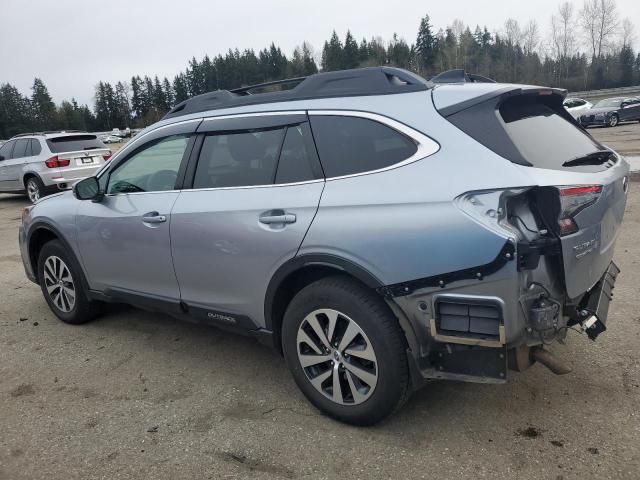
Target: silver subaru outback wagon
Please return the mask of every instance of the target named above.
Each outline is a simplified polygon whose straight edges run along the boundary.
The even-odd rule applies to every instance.
[[[564,338],[569,328],[583,329],[593,340],[603,331],[618,270],[611,260],[626,201],[628,165],[622,157],[594,140],[563,108],[564,90],[497,83],[462,72],[449,72],[429,82],[405,70],[383,67],[317,74],[294,82],[213,92],[186,100],[120,150],[99,173],[76,184],[74,190],[45,198],[25,210],[19,236],[26,276],[40,285],[47,304],[62,321],[78,325],[95,317],[104,302],[122,302],[250,335],[282,352],[299,388],[316,407],[338,420],[361,425],[376,423],[401,406],[409,393],[433,379],[504,383],[509,370],[522,371],[537,361],[558,374],[570,369],[543,347]]]

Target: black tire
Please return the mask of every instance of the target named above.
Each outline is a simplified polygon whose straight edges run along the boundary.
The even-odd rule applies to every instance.
[[[617,114],[612,114],[607,125],[609,127],[614,127],[618,125],[619,123],[619,118]]]
[[[402,406],[408,397],[409,391],[409,376],[404,335],[395,317],[381,298],[373,291],[346,276],[332,276],[317,281],[302,289],[291,301],[285,313],[282,330],[282,341],[284,356],[298,386],[311,403],[320,410],[333,418],[346,423],[363,426],[375,424],[391,414]],[[298,331],[306,316],[320,309],[331,309],[336,310],[349,317],[364,332],[375,353],[377,382],[371,394],[362,403],[349,405],[337,403],[323,394],[313,386],[298,358]],[[348,355],[340,359],[346,362]],[[333,367],[328,367],[329,371],[333,372]],[[339,368],[344,369],[341,363]]]
[[[43,183],[38,176],[31,176],[26,179],[25,184],[25,191],[31,203],[35,203],[38,199],[42,198],[47,195],[47,193]]]
[[[73,256],[67,250],[59,240],[51,240],[42,247],[38,258],[37,273],[42,292],[47,303],[54,314],[65,323],[74,324],[81,324],[93,319],[99,311],[99,306],[97,302],[89,300],[86,289],[86,284],[83,274]],[[71,296],[65,292],[62,299],[56,295],[61,290],[61,286],[49,292],[50,286],[60,284],[51,279],[64,269],[58,267],[58,272],[52,272],[51,265],[62,265],[54,259],[60,259],[70,274],[71,282],[75,295],[72,306],[69,300]],[[64,306],[69,308],[65,312],[56,302],[56,300]],[[58,276],[66,280],[70,277],[62,274]],[[70,290],[69,283],[65,281],[64,285]],[[67,299],[66,304],[63,298]],[[47,267],[47,273],[44,272]]]

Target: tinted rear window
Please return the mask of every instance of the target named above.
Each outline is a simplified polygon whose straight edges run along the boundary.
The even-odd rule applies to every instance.
[[[534,167],[552,169],[560,169],[565,162],[588,155],[603,148],[584,131],[557,113],[553,107],[541,102],[539,97],[522,96],[507,100],[499,109],[507,134],[522,157]]]
[[[417,146],[411,139],[391,128],[378,122],[364,118],[341,116],[311,116],[311,125],[322,165],[327,178],[353,174],[376,170],[391,166],[409,158],[417,151]]]
[[[59,153],[105,148],[103,143],[94,135],[88,135],[76,135],[53,138],[47,139],[47,143],[52,153]]]

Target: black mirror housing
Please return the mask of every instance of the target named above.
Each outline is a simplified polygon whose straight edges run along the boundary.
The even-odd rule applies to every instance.
[[[76,198],[80,200],[88,200],[99,201],[103,198],[103,194],[100,190],[98,179],[95,177],[88,177],[76,183],[73,188],[73,193]]]

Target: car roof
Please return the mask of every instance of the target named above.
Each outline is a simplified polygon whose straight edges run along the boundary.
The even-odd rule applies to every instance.
[[[176,105],[162,120],[186,116],[194,113],[225,109],[236,107],[329,98],[383,95],[423,91],[432,88],[432,84],[416,74],[399,68],[389,67],[369,67],[358,69],[324,72],[308,76],[282,80],[228,90],[218,90],[193,97]],[[295,85],[292,89],[282,90],[284,85]],[[275,87],[280,91],[274,91]]]

